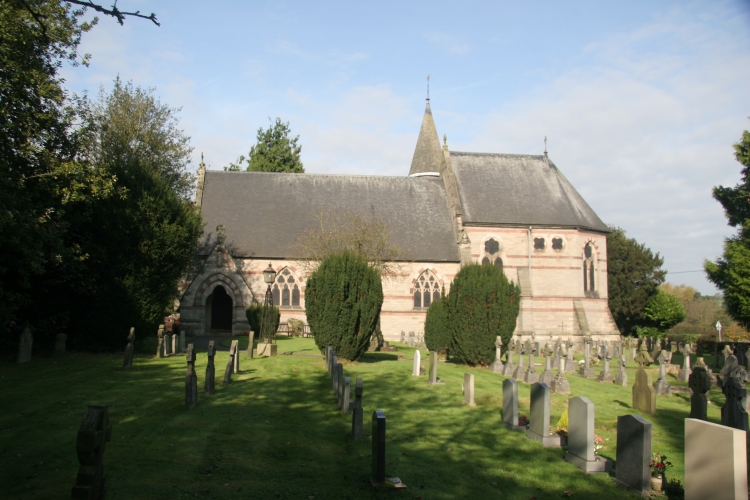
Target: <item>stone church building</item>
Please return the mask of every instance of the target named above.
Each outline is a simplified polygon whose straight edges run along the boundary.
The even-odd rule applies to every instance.
[[[441,146],[428,99],[411,166],[404,177],[207,171],[201,162],[196,198],[207,229],[198,255],[199,265],[186,278],[180,303],[181,325],[191,335],[212,335],[249,330],[244,311],[250,303],[263,303],[266,290],[262,272],[269,264],[278,272],[272,291],[283,322],[292,317],[305,321],[305,274],[300,243],[307,231],[318,226],[321,213],[354,214],[386,223],[391,241],[401,252],[400,273],[383,281],[384,301],[381,314],[381,327],[385,340],[399,340],[401,331],[423,332],[426,310],[444,286],[447,294],[453,277],[466,262],[486,263],[500,267],[508,279],[520,285],[522,297],[515,335],[522,338],[535,334],[537,338],[592,336],[613,341],[620,335],[608,307],[606,236],[608,229],[547,155],[476,153],[450,151],[445,143]]]

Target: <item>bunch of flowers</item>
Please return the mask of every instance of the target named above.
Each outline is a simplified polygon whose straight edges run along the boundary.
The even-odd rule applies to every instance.
[[[659,452],[653,452],[652,455],[651,463],[650,467],[652,475],[659,475],[664,474],[667,470],[673,466],[673,464],[667,460],[667,456],[662,454]]]
[[[599,451],[599,450],[603,448],[603,439],[598,435],[594,434],[595,453]]]
[[[518,425],[521,426],[527,426],[529,425],[529,421],[526,415],[519,415],[518,421]]]

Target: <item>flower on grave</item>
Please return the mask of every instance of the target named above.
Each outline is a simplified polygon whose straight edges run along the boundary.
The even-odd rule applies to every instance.
[[[667,470],[673,466],[673,464],[667,460],[667,456],[662,454],[659,452],[652,453],[650,468],[652,475],[656,476],[664,474]]]
[[[599,450],[603,448],[603,439],[599,436],[595,434],[594,435],[595,453],[599,451]]]
[[[578,361],[579,365],[583,366],[585,364],[585,360],[580,360]]]
[[[529,421],[526,415],[519,415],[518,420],[519,427],[520,426],[527,426],[529,425]]]

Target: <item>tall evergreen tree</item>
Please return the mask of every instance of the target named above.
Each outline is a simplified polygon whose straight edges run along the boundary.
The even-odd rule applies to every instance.
[[[607,256],[608,278],[609,308],[621,333],[627,335],[634,335],[636,326],[645,324],[644,309],[652,298],[657,293],[659,285],[664,282],[666,271],[662,270],[663,259],[658,252],[654,254],[649,248],[633,239],[626,236],[625,231],[619,228],[612,228],[612,232],[607,237]]]
[[[380,273],[361,256],[344,250],[342,253],[330,255],[323,260],[317,270],[311,274],[307,281],[305,297],[307,318],[317,346],[322,350],[329,344],[335,349],[338,357],[349,360],[356,360],[366,351],[377,325],[383,301],[383,294]]]
[[[259,128],[257,132],[257,142],[250,150],[247,158],[243,155],[239,157],[236,163],[232,163],[224,170],[233,171],[240,171],[245,162],[247,171],[271,172],[304,173],[304,168],[301,159],[301,146],[299,142],[299,136],[290,137],[291,131],[288,122],[284,123],[277,117],[275,122],[270,125],[268,129]]]
[[[734,144],[736,160],[742,165],[740,183],[733,187],[718,186],[713,189],[713,196],[723,207],[730,226],[738,229],[737,234],[725,240],[723,256],[714,262],[706,261],[704,267],[708,277],[723,293],[725,306],[731,317],[746,329],[750,329],[750,132],[745,130],[739,143]]]
[[[444,303],[445,295],[443,290],[440,300],[433,301],[429,307],[426,315],[424,329],[424,338],[427,349],[436,352],[449,350],[452,343],[452,331],[449,326],[447,310]]]

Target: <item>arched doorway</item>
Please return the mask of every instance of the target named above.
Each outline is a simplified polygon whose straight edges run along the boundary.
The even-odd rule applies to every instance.
[[[210,322],[209,330],[213,332],[222,331],[232,331],[232,315],[233,303],[232,299],[227,293],[224,287],[219,284],[214,290],[208,298],[206,306]]]

